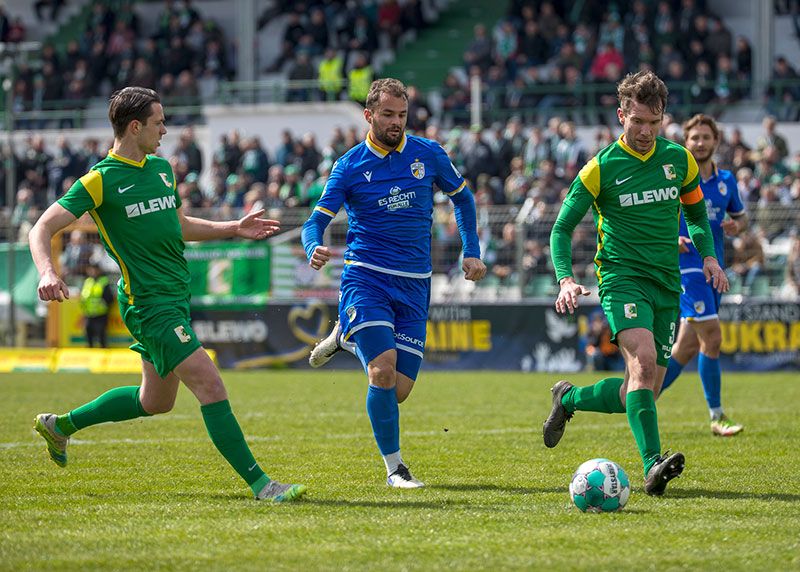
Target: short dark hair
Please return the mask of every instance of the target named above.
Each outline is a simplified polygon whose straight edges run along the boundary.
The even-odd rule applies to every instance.
[[[116,137],[122,137],[133,119],[145,123],[152,113],[151,107],[153,103],[161,103],[159,95],[152,89],[141,87],[126,87],[111,94],[108,115]]]
[[[391,78],[384,78],[372,82],[367,96],[365,105],[367,109],[374,110],[377,106],[379,102],[381,94],[385,93],[391,96],[404,98],[408,102],[408,98],[406,86],[399,80]]]
[[[719,140],[719,129],[714,119],[707,115],[698,113],[685,122],[683,126],[684,136],[685,138],[690,130],[701,125],[708,126],[714,135],[715,140]]]
[[[666,108],[668,89],[662,80],[650,70],[627,74],[623,80],[618,84],[617,94],[620,107],[625,114],[629,111],[634,101],[647,105],[653,113],[663,113]]]

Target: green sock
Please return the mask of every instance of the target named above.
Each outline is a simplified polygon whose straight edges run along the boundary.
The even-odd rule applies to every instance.
[[[626,411],[620,400],[619,393],[621,387],[624,382],[624,378],[605,378],[590,386],[582,387],[572,387],[562,398],[562,404],[568,412],[572,413],[576,411],[589,411],[607,413],[622,413]]]
[[[644,464],[645,477],[659,456],[661,449],[657,418],[657,413],[653,391],[649,389],[640,389],[628,393],[626,397],[628,420]]]
[[[150,415],[143,409],[139,398],[140,386],[124,386],[109,390],[92,401],[77,408],[64,415],[57,416],[56,428],[67,437],[81,429],[101,423],[122,421]]]
[[[209,436],[218,450],[239,475],[243,478],[252,489],[254,494],[258,494],[265,484],[269,482],[269,478],[255,460],[246,442],[240,427],[232,411],[228,400],[225,400],[201,406],[201,411]]]

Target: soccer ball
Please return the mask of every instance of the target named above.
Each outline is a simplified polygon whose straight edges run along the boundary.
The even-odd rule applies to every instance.
[[[580,465],[573,475],[569,489],[571,498],[576,507],[585,512],[611,512],[621,510],[626,504],[630,494],[630,481],[624,470],[617,464],[607,459],[598,458],[587,461]]]

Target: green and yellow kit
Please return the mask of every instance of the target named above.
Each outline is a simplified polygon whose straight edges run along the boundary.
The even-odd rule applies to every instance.
[[[96,224],[105,249],[118,265],[122,275],[118,288],[120,310],[127,327],[138,341],[132,348],[154,364],[162,378],[200,345],[189,323],[190,274],[183,253],[185,247],[177,211],[181,204],[170,163],[161,157],[149,155],[138,163],[109,151],[108,156],[93,166],[89,172],[80,178],[58,202],[76,217],[88,212]]]

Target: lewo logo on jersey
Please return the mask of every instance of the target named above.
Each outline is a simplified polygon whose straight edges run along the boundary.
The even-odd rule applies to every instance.
[[[176,209],[176,199],[174,195],[170,196],[162,197],[152,199],[146,203],[142,202],[135,203],[130,205],[126,205],[126,213],[128,218],[134,218],[138,216],[171,208]]]
[[[679,191],[677,187],[670,187],[646,191],[639,193],[628,193],[619,195],[619,200],[622,207],[658,202],[677,199],[679,195]]]

